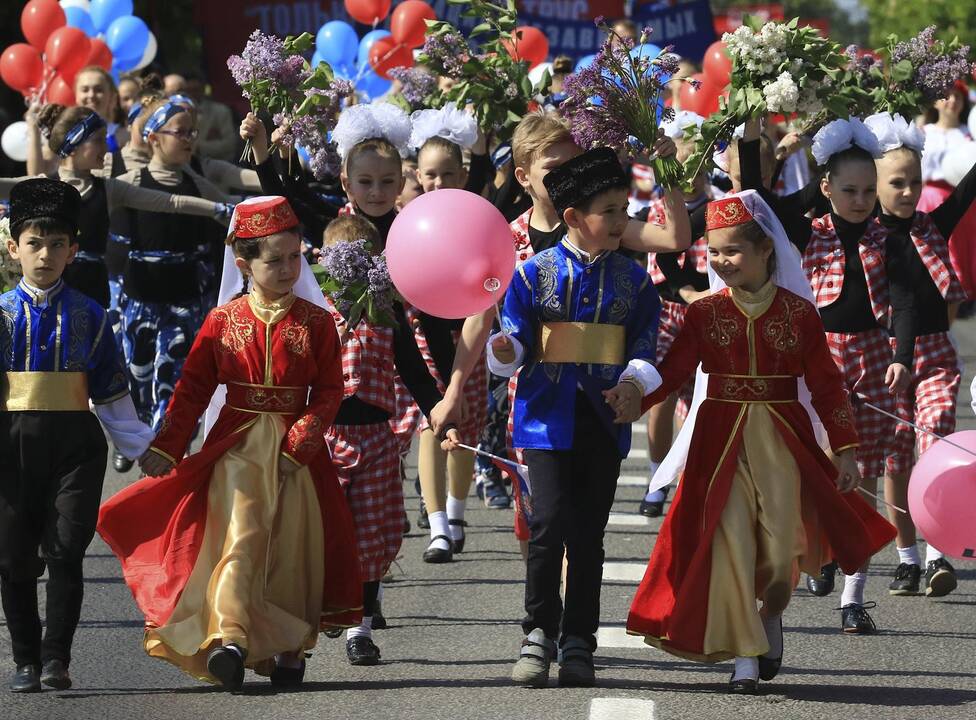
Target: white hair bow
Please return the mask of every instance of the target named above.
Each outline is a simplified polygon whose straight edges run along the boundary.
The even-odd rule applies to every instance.
[[[379,138],[387,140],[403,155],[406,151],[411,132],[411,120],[402,109],[390,103],[381,101],[373,103],[354,105],[343,110],[332,133],[332,139],[341,158],[345,159],[349,151],[356,145],[368,139]]]
[[[864,124],[876,137],[883,153],[905,146],[920,153],[925,145],[925,136],[922,130],[913,123],[909,123],[903,116],[885,112],[872,115],[864,120]]]
[[[425,109],[414,112],[410,117],[412,125],[412,130],[409,141],[409,146],[419,150],[427,140],[433,137],[441,137],[463,148],[469,148],[477,141],[478,133],[477,123],[473,116],[457,108],[455,103],[451,102],[438,109]]]
[[[882,152],[881,147],[873,132],[865,126],[863,122],[855,117],[848,120],[838,119],[831,122],[820,129],[814,137],[812,149],[812,153],[818,165],[823,166],[834,155],[855,146],[859,147],[875,158],[881,157]]]

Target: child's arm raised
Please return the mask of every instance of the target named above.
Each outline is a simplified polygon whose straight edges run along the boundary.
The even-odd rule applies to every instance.
[[[633,220],[629,221],[621,241],[622,247],[641,252],[672,252],[686,250],[692,242],[690,222],[683,195],[679,187],[674,187],[664,195],[662,204],[665,217],[665,225],[659,225]],[[659,138],[652,151],[659,157],[668,157],[676,154],[676,147],[673,141],[663,135],[663,131],[659,131]]]

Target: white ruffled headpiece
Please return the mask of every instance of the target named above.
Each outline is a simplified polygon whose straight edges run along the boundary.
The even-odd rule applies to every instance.
[[[855,146],[859,147],[875,158],[879,158],[882,153],[881,147],[875,135],[863,122],[855,117],[848,120],[838,119],[831,122],[820,129],[814,137],[812,151],[815,160],[819,166],[824,166],[833,155]]]
[[[411,120],[402,109],[390,103],[381,101],[375,103],[354,105],[343,110],[332,133],[332,139],[340,156],[344,160],[351,149],[356,145],[368,139],[383,138],[392,144],[402,155],[406,152],[411,133]]]
[[[409,147],[419,150],[427,140],[433,137],[441,137],[463,148],[469,148],[477,141],[478,133],[477,121],[470,114],[458,109],[454,102],[449,102],[439,109],[426,109],[415,111],[410,117],[412,130],[409,141]]]
[[[705,119],[700,115],[691,111],[681,110],[676,113],[672,120],[662,123],[661,126],[666,136],[673,139],[678,139],[683,138],[686,132],[693,127],[699,131]]]
[[[903,116],[883,112],[872,115],[864,120],[864,124],[876,137],[883,154],[903,146],[921,153],[925,143],[925,136],[923,131],[916,125],[907,121]]]

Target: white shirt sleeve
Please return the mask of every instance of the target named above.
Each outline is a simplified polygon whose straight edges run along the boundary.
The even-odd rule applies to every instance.
[[[94,412],[111,437],[116,448],[125,456],[130,459],[137,459],[146,451],[153,440],[155,435],[151,428],[141,421],[137,416],[131,396],[128,394],[110,403],[94,405]]]
[[[650,362],[640,359],[632,359],[619,377],[621,381],[632,378],[638,382],[643,388],[643,395],[648,395],[662,385],[662,379],[655,367]]]
[[[488,369],[493,374],[500,377],[512,377],[524,361],[525,349],[519,340],[513,336],[508,335],[509,340],[512,342],[515,352],[515,358],[513,362],[509,363],[501,363],[495,356],[492,347],[492,342],[504,334],[499,332],[491,334],[488,340],[486,353]]]

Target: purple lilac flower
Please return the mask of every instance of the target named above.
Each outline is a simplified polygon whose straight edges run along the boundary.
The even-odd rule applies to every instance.
[[[309,164],[309,168],[317,180],[322,180],[328,178],[333,178],[337,176],[341,167],[341,161],[334,145],[329,144],[320,148],[310,155]]]
[[[434,92],[437,86],[437,81],[436,77],[422,68],[414,67],[410,68],[395,68],[389,71],[389,75],[401,83],[401,93],[408,103],[415,108],[419,108],[423,106],[430,94]]]
[[[457,79],[461,79],[464,60],[470,55],[470,49],[463,35],[456,31],[451,31],[442,35],[427,35],[422,51],[428,58],[432,66],[444,75]]]
[[[339,242],[329,246],[323,247],[319,259],[319,264],[323,266],[328,274],[343,286],[368,282],[368,276],[372,263],[367,247],[366,239],[347,242]]]
[[[249,86],[256,82],[267,79],[277,88],[296,88],[305,78],[307,74],[302,57],[297,55],[287,55],[282,40],[273,35],[267,35],[256,29],[251,35],[241,55],[233,55],[228,58],[227,65],[235,81],[242,89],[246,98],[250,99]]]
[[[377,309],[383,311],[392,309],[394,287],[389,272],[385,255],[372,256],[372,266],[368,271],[368,286],[370,294]]]

